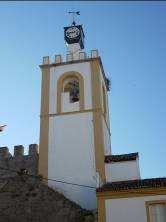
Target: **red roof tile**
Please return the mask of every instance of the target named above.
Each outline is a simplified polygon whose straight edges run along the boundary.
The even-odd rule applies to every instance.
[[[97,187],[97,192],[110,191],[120,191],[133,189],[146,188],[154,188],[165,187],[166,189],[166,177],[162,178],[153,178],[147,179],[133,180],[123,181],[108,183],[104,184],[102,187],[98,188]]]
[[[119,162],[124,161],[129,161],[136,160],[138,156],[138,152],[134,153],[127,154],[115,155],[109,155],[105,156],[105,163]]]

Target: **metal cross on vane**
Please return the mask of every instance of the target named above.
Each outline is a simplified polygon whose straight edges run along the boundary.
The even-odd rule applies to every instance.
[[[72,25],[75,26],[76,24],[75,20],[75,16],[80,15],[80,11],[69,11],[68,13],[72,15]]]

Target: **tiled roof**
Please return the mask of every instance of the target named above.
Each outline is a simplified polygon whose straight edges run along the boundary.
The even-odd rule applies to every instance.
[[[154,178],[148,179],[132,180],[126,181],[112,182],[104,184],[101,188],[97,188],[97,192],[108,191],[120,191],[133,189],[146,188],[154,188],[165,187],[166,189],[166,177],[162,178]]]
[[[124,161],[129,161],[136,160],[137,156],[138,158],[138,154],[137,152],[135,153],[126,154],[116,155],[109,155],[105,156],[105,163],[119,162]]]

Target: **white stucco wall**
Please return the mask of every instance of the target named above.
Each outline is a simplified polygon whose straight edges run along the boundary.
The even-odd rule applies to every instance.
[[[69,53],[71,53],[73,57],[74,60],[78,60],[79,58],[79,53],[82,52],[81,47],[80,49],[80,44],[79,43],[75,43],[73,44],[68,44],[68,49]]]
[[[111,182],[120,181],[129,180],[140,179],[140,170],[138,164],[138,159],[134,161],[130,161],[118,162],[105,164],[106,176],[107,182]]]
[[[64,65],[62,66],[52,67],[50,73],[50,95],[49,108],[49,112],[50,114],[54,114],[57,113],[57,82],[60,76],[66,72],[73,71],[78,72],[83,76],[84,80],[84,96],[85,102],[84,100],[85,108],[86,109],[92,109],[91,82],[91,74],[90,63],[88,62],[84,62],[86,63],[79,63]]]
[[[124,198],[107,200],[105,201],[106,211],[106,222],[147,222],[147,218],[146,211],[145,203],[146,201],[163,200],[163,199],[166,200],[166,195],[158,195],[156,196],[136,197],[128,198]]]
[[[109,130],[107,124],[106,126],[106,121],[104,120],[104,116],[103,119],[103,126],[104,140],[105,154],[106,155],[111,155],[111,138]]]
[[[51,178],[65,181],[75,183],[91,186],[96,186],[96,178],[94,154],[94,143],[93,130],[92,113],[90,112],[88,113],[81,113],[51,117],[49,123],[49,144],[48,167],[48,177]],[[56,187],[61,192],[62,192],[70,199],[81,205],[83,207],[89,209],[96,209],[96,198],[95,189],[84,188],[80,187],[67,185],[60,183],[53,182],[49,181],[49,185]]]
[[[79,111],[79,102],[70,103],[72,102],[70,102],[70,97],[69,92],[62,93],[62,97],[61,95],[62,101],[62,112],[66,112]]]
[[[49,120],[49,138],[48,171],[48,177],[54,179],[63,180],[68,182],[81,184],[91,186],[96,186],[97,182],[97,177],[95,169],[94,140],[93,117],[92,112],[86,112],[84,113],[80,113],[52,116]],[[61,75],[67,72],[71,71],[79,72],[82,76],[84,80],[84,110],[92,109],[91,76],[91,69],[90,62],[70,64],[54,67],[52,67],[50,73],[50,87],[49,114],[57,114],[57,82]],[[49,185],[57,189],[67,197],[80,205],[84,208],[91,209],[96,209],[96,196],[95,189],[92,189],[75,186],[49,181]],[[78,103],[68,104],[68,96],[66,93],[62,93],[62,112],[78,111]],[[105,147],[108,147],[109,140],[108,138],[108,134],[105,124],[103,133],[105,134],[104,139]],[[106,153],[109,151],[106,148]]]

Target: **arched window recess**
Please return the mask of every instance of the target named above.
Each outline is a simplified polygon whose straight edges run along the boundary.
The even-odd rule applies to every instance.
[[[73,103],[79,102],[79,109],[80,111],[84,109],[84,80],[81,74],[73,71],[74,72],[67,72],[60,76],[60,77],[57,83],[57,113],[61,113],[62,111],[62,94],[68,92],[69,94],[69,100],[70,104]]]
[[[69,92],[70,99],[70,103],[74,103],[79,101],[80,95],[79,96],[80,92],[79,85],[79,80],[78,78],[73,76],[74,77],[70,77],[65,80],[67,81],[64,81],[63,88],[63,92]]]

